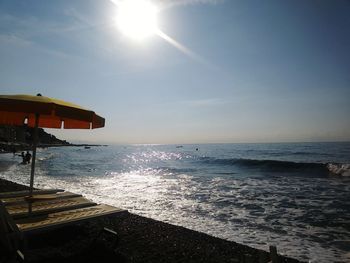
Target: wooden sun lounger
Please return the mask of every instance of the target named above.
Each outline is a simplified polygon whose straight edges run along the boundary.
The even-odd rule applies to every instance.
[[[29,194],[29,190],[22,190],[24,191],[6,192],[0,193],[0,199],[6,198],[17,197],[21,197],[28,196]],[[33,195],[50,194],[52,194],[60,192],[64,192],[64,190],[62,189],[44,189],[42,190],[33,190]]]
[[[42,200],[61,199],[77,197],[81,197],[82,195],[69,192],[59,192],[57,193],[49,194],[33,195],[32,200],[38,200],[36,201]],[[5,206],[12,205],[27,203],[28,203],[26,196],[22,196],[20,197],[0,198],[0,199],[3,203]]]
[[[127,211],[107,205],[102,204],[95,206],[65,211],[49,214],[43,217],[38,217],[16,220],[14,221],[18,230],[24,233],[30,233],[44,231],[55,228],[74,223],[77,223],[96,218],[115,214]]]
[[[68,225],[75,224],[94,219],[117,214],[128,211],[107,205],[97,205],[80,196],[76,198],[67,198],[36,202],[32,203],[32,213],[30,217],[16,218],[16,215],[22,215],[28,211],[26,206],[22,204],[12,205],[5,206],[1,200],[0,203],[0,240],[8,251],[17,252],[23,259],[24,257],[19,249],[25,248],[25,244],[27,239],[31,234],[35,234],[39,232],[43,232]],[[75,208],[80,205],[90,205],[87,207]],[[76,204],[68,203],[75,199]],[[58,207],[49,207],[52,205]]]
[[[24,203],[13,205],[7,205],[6,208],[8,213],[15,219],[23,217],[33,216],[52,213],[61,211],[74,209],[86,207],[91,206],[95,206],[97,203],[92,202],[85,198],[81,197],[73,197],[75,198],[52,199],[41,201],[37,201],[32,203],[32,212],[28,215],[28,209],[29,203]]]

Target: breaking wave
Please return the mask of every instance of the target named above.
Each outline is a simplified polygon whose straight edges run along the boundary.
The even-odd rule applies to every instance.
[[[275,172],[298,173],[316,174],[320,176],[334,175],[345,176],[350,176],[350,164],[332,163],[301,162],[297,162],[274,160],[252,159],[230,158],[232,159],[219,159],[207,157],[200,158],[205,163],[211,165],[221,165],[230,166],[230,165],[248,169],[257,169],[261,171]]]
[[[342,164],[330,163],[326,165],[328,166],[327,167],[330,172],[337,175],[348,177],[350,177],[350,164]]]

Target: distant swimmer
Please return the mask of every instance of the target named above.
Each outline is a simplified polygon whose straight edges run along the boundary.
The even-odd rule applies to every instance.
[[[197,151],[200,149],[196,148],[196,152]]]
[[[29,164],[31,160],[32,155],[29,153],[29,152],[28,150],[23,160],[24,165],[25,164]]]

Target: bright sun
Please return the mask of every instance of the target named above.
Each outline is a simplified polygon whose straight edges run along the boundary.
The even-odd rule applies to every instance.
[[[142,40],[156,33],[158,29],[157,22],[157,13],[158,11],[155,5],[153,5],[150,1],[144,0],[125,0],[118,3],[118,9],[117,24],[122,33],[136,40]]]

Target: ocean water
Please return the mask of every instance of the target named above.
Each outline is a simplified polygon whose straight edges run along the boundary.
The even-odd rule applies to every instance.
[[[44,149],[39,149],[36,169],[35,186],[41,188],[63,188],[67,190],[80,193],[97,202],[109,204],[127,209],[133,213],[207,233],[225,239],[267,250],[269,245],[276,245],[281,254],[309,262],[350,262],[350,143],[297,143],[289,144],[219,144],[197,145],[124,145],[86,148],[80,147],[63,147]],[[29,184],[30,166],[20,164],[20,157],[2,154],[1,161],[13,163],[7,171],[0,171],[0,177],[24,184]]]

